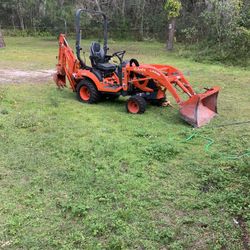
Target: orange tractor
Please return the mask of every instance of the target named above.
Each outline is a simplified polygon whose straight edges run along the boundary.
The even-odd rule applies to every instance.
[[[54,79],[58,87],[66,87],[66,75],[72,89],[76,94],[79,101],[91,104],[96,103],[105,98],[112,100],[121,96],[130,96],[126,102],[126,111],[133,114],[141,114],[145,112],[147,103],[162,105],[166,104],[166,92],[170,92],[181,109],[179,111],[182,118],[187,122],[195,127],[199,127],[209,122],[217,113],[217,99],[219,87],[208,88],[203,94],[197,94],[192,87],[179,70],[169,65],[147,64],[140,64],[135,58],[125,62],[123,58],[126,51],[119,51],[108,56],[107,31],[107,18],[105,14],[101,12],[82,9],[76,11],[76,57],[66,39],[64,34],[60,34],[59,39],[59,52],[57,70]],[[90,49],[90,56],[91,66],[87,66],[85,62],[81,59],[80,53],[82,49],[80,43],[81,38],[80,17],[82,12],[88,12],[102,15],[104,22],[104,43],[103,47],[98,42],[92,42]],[[177,90],[184,92],[188,98],[183,101]],[[114,57],[118,58],[120,64],[114,64],[109,61]]]

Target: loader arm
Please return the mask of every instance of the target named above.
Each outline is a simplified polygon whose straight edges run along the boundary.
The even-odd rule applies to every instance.
[[[195,127],[200,127],[204,125],[210,121],[217,113],[217,98],[219,90],[219,87],[215,87],[208,89],[203,93],[199,94],[195,93],[195,92],[190,84],[185,78],[181,72],[175,68],[171,66],[165,65],[141,65],[128,68],[129,72],[133,72],[136,74],[142,75],[147,78],[151,79],[159,85],[162,89],[169,91],[176,101],[180,108],[180,114],[183,119],[187,122]],[[179,89],[188,96],[188,100],[182,100],[178,93],[177,94],[177,89]]]
[[[172,66],[168,65],[164,65],[152,64],[150,65],[156,68],[161,71],[164,75],[168,76],[170,82],[171,82],[171,76],[174,78],[172,78],[173,80],[172,81],[177,81],[177,80],[179,81],[175,83],[179,85],[179,86],[185,93],[189,92],[192,96],[193,94],[194,96],[195,92],[190,84],[184,76],[182,72]],[[176,79],[176,76],[178,76],[178,79]]]
[[[169,69],[170,69],[167,65],[163,68],[165,71],[159,69],[152,65],[142,65],[138,67],[133,67],[129,69],[137,74],[141,74],[148,78],[152,79],[155,81],[162,87],[169,91],[175,99],[177,103],[177,104],[181,104],[183,102],[179,95],[178,94],[176,89],[173,84],[177,84],[188,96],[190,96],[194,95],[194,91],[190,85],[183,86],[185,85],[183,84],[187,82],[183,75],[176,70],[172,70],[175,69],[171,67],[171,71],[177,72],[180,74],[176,75],[170,74]],[[184,83],[181,82],[181,80],[184,80]],[[169,73],[166,72],[168,71]]]

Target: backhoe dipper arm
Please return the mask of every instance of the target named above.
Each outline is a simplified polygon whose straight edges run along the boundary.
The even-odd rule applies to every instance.
[[[107,41],[108,39],[108,33],[107,29],[108,29],[107,19],[106,15],[102,12],[98,11],[94,11],[85,9],[78,9],[76,13],[76,54],[78,59],[80,63],[82,68],[86,68],[86,64],[82,61],[80,54],[81,49],[82,49],[80,44],[81,38],[81,34],[80,21],[81,13],[84,12],[95,14],[99,14],[103,16],[104,21],[103,25],[104,25],[104,47],[105,54],[107,53],[108,49]]]
[[[65,75],[66,75],[68,79],[73,90],[75,91],[75,87],[76,83],[74,77],[73,77],[75,72],[76,73],[80,67],[79,62],[75,56],[72,50],[69,46],[66,39],[64,34],[60,34],[59,39],[59,51],[57,68],[57,72],[54,76],[54,79],[58,87],[65,87],[66,85],[66,80]]]

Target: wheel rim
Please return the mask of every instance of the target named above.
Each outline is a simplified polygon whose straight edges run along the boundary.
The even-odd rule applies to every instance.
[[[87,101],[90,99],[90,93],[87,87],[85,86],[84,86],[80,88],[80,96],[82,100]]]
[[[134,113],[134,114],[139,112],[139,106],[137,102],[131,100],[129,101],[128,102],[128,109],[130,113]]]

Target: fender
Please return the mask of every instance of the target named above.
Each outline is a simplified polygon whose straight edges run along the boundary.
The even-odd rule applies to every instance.
[[[75,80],[77,83],[81,80],[85,78],[87,78],[91,80],[95,85],[98,91],[105,92],[109,92],[116,93],[122,90],[122,85],[121,87],[113,88],[103,82],[100,82],[100,81],[95,74],[88,70],[84,69],[79,69],[75,75],[74,76]],[[74,92],[76,88],[76,86],[75,85],[74,88]]]
[[[89,70],[83,69],[79,69],[76,73],[74,77],[75,77],[76,82],[81,82],[79,81],[85,79],[83,78],[87,78],[89,79],[95,84],[96,88],[100,91],[100,82],[99,80],[94,73],[90,72]]]

